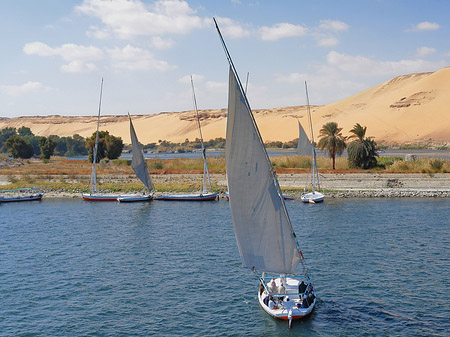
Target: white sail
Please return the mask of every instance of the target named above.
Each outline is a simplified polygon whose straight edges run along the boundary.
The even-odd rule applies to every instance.
[[[298,122],[299,128],[299,136],[297,149],[296,151],[297,155],[301,155],[308,156],[312,154],[313,150],[312,145],[307,135],[300,122]]]
[[[136,175],[148,190],[151,192],[153,188],[153,184],[149,173],[146,161],[144,157],[143,152],[136,135],[132,121],[129,115],[130,123],[130,134],[132,145],[132,163],[131,165]]]
[[[301,253],[286,210],[280,189],[244,93],[234,73],[230,67],[229,82],[229,95],[226,142],[226,162],[227,176],[230,198],[230,208],[236,237],[243,266],[261,271],[289,274],[293,273],[301,258]]]
[[[99,103],[98,115],[97,126],[95,144],[93,154],[93,165],[90,182],[90,193],[93,194],[98,192],[97,188],[96,179],[96,164],[98,149],[99,130],[100,116],[101,108],[102,96],[103,82],[103,78],[102,76]]]

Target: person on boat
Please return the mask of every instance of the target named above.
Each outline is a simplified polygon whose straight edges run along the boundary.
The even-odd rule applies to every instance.
[[[306,285],[303,280],[299,285],[298,290],[299,294],[303,294],[305,291],[306,289]]]
[[[284,308],[289,312],[294,306],[295,304],[294,302],[290,300],[289,296],[286,296],[284,302],[282,303]]]
[[[308,308],[309,306],[309,304],[306,296],[304,296],[302,300],[301,308]]]
[[[272,295],[271,294],[269,298],[268,307],[271,309],[278,309],[277,305],[275,304],[274,299]]]
[[[277,291],[277,287],[275,281],[275,280],[273,277],[269,285],[268,289],[270,293],[276,293]]]
[[[269,306],[269,296],[265,296],[263,299],[263,303],[267,306]]]
[[[264,289],[263,281],[261,281],[260,284],[260,289],[259,287],[260,295],[263,293]]]
[[[286,290],[283,284],[283,282],[284,281],[280,280],[280,286],[278,288],[278,293],[281,294],[285,294],[286,292]]]

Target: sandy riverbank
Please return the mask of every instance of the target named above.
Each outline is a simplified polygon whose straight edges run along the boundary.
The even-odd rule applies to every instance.
[[[399,173],[329,173],[325,174],[320,174],[321,186],[326,192],[326,198],[364,197],[369,198],[376,197],[380,198],[387,197],[450,197],[450,173],[426,174],[413,173],[409,174]],[[279,174],[278,177],[280,185],[284,191],[299,199],[304,186],[311,183],[310,174]],[[153,181],[160,184],[168,183],[201,182],[201,175],[197,174],[166,174],[164,175],[152,175]],[[46,191],[46,197],[59,197],[76,198],[81,197],[81,193],[77,191],[51,191]],[[226,190],[226,178],[224,174],[213,174],[211,177],[213,184],[216,184],[223,198]],[[114,180],[110,177],[103,177],[109,181]],[[120,184],[120,179],[117,179],[117,183]],[[5,180],[4,176],[0,179]]]

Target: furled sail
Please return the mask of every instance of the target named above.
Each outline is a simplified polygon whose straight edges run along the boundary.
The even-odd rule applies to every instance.
[[[102,76],[101,85],[98,113],[97,126],[95,144],[93,154],[93,165],[90,182],[90,193],[93,194],[97,193],[96,174],[96,165],[98,149],[99,133],[100,114],[101,110],[102,96],[103,82],[103,78]]]
[[[299,155],[303,155],[308,156],[312,155],[313,151],[312,145],[302,126],[300,122],[298,122],[299,128],[299,136],[297,148],[296,153]]]
[[[226,142],[226,164],[230,201],[230,208],[236,237],[243,266],[249,268],[254,268],[260,271],[279,273],[293,273],[301,258],[301,253],[283,201],[281,191],[275,177],[269,160],[251,111],[241,87],[231,67],[230,69],[229,80],[229,95]]]
[[[143,152],[136,135],[133,124],[129,115],[130,123],[130,134],[132,145],[132,163],[131,165],[136,175],[147,188],[148,188],[149,192],[153,190],[153,185],[148,169],[146,161],[144,157]]]

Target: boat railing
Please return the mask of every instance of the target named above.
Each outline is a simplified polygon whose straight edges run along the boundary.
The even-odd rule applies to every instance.
[[[271,276],[261,276],[260,279],[261,283],[263,286],[269,297],[270,295],[279,297],[282,296],[305,296],[308,292],[309,287],[310,287],[313,276],[311,275],[291,275],[289,276],[279,276],[275,277]],[[271,280],[275,278],[279,278],[284,279],[288,278],[295,279],[304,279],[308,280],[307,285],[306,283],[305,291],[302,293],[298,292],[294,293],[271,293],[268,289],[265,280]]]

